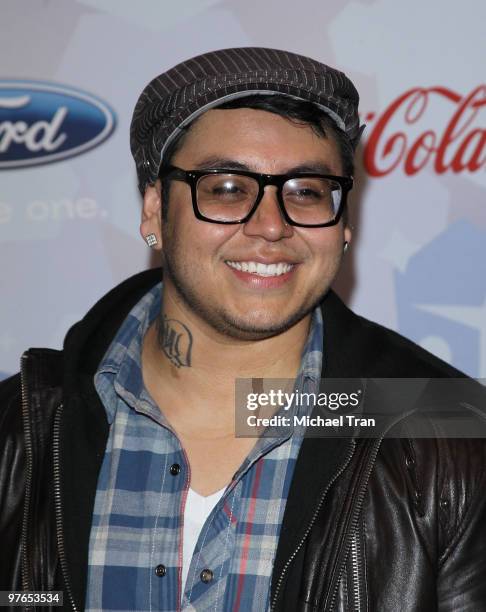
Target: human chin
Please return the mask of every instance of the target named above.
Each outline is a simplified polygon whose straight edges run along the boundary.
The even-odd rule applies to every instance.
[[[208,287],[203,287],[199,282],[191,282],[191,277],[176,265],[171,257],[166,257],[164,271],[164,278],[172,285],[189,312],[195,315],[208,326],[221,335],[241,340],[258,340],[277,335],[285,331],[308,313],[302,309],[294,313],[283,314],[281,310],[260,304],[245,304],[244,308],[238,301],[234,302],[216,291],[208,291]]]
[[[305,317],[311,309],[307,308],[302,308],[285,316],[277,315],[273,312],[263,311],[247,313],[240,313],[233,310],[218,308],[207,312],[207,322],[218,332],[233,338],[243,340],[260,340],[278,335],[286,331]]]
[[[284,316],[280,315],[276,316],[269,313],[254,313],[250,316],[232,316],[228,313],[226,317],[234,336],[251,340],[267,338],[283,333],[295,325],[307,315],[312,308],[306,308],[302,307],[297,310]]]
[[[246,300],[234,301],[230,299],[226,299],[220,294],[217,299],[208,300],[206,295],[198,300],[196,296],[192,295],[192,309],[198,313],[214,330],[221,334],[235,339],[251,341],[260,340],[278,335],[287,331],[310,313],[318,302],[322,299],[322,295],[309,296],[304,302],[285,307],[280,301],[270,301],[265,304],[260,301]]]

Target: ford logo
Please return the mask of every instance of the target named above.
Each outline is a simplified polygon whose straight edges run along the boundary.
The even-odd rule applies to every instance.
[[[106,103],[91,95],[62,85],[22,81],[0,81],[0,169],[9,169],[59,161],[85,152],[97,146],[107,139],[113,131],[116,123],[116,116]]]

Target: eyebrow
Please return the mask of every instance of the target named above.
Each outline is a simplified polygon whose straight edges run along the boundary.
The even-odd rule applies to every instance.
[[[240,170],[259,173],[253,168],[244,163],[239,162],[235,159],[212,156],[203,160],[194,166],[194,169],[200,170],[209,169],[219,169]],[[329,166],[321,161],[310,160],[293,167],[287,168],[285,172],[279,174],[317,173],[315,174],[334,174]]]

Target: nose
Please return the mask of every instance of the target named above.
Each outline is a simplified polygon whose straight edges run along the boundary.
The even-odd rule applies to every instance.
[[[256,210],[250,219],[244,225],[243,232],[249,236],[259,236],[271,242],[290,237],[293,235],[293,227],[286,223],[279,206],[277,198],[276,187],[266,185],[263,196]]]

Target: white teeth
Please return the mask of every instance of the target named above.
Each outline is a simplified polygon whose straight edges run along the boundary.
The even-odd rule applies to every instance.
[[[255,273],[261,276],[279,276],[288,272],[293,268],[293,264],[290,264],[282,262],[270,264],[266,264],[259,262],[250,261],[246,262],[242,262],[226,261],[227,264],[237,270],[251,273]]]

